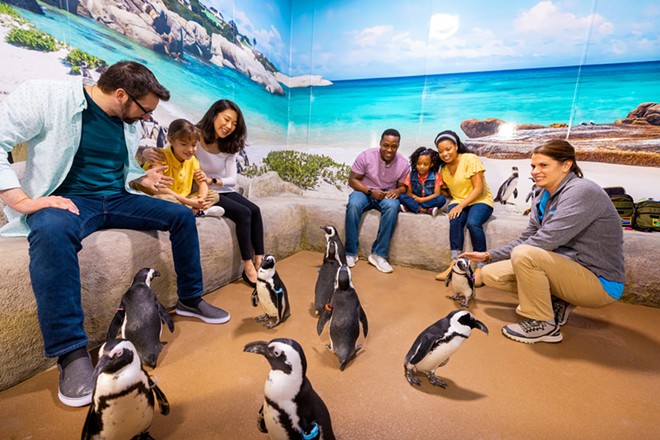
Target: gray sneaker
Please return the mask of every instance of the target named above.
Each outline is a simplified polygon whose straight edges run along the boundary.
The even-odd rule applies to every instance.
[[[384,273],[389,273],[393,272],[393,268],[384,257],[371,253],[368,258],[368,262],[374,266],[380,271]]]
[[[556,297],[552,297],[552,305],[555,317],[555,321],[557,325],[562,326],[566,324],[570,313],[576,306]]]
[[[351,255],[347,255],[346,257],[347,261],[347,266],[350,268],[354,267],[358,260],[358,256],[356,254],[355,256]]]
[[[71,362],[65,367],[58,363],[59,378],[58,395],[59,400],[64,404],[71,407],[82,407],[90,404],[94,387],[93,374],[94,370],[91,359],[88,354]]]
[[[203,300],[195,307],[191,307],[187,306],[180,301],[177,302],[175,312],[177,315],[196,318],[201,320],[206,323],[211,324],[224,324],[230,320],[230,314],[222,309],[214,306],[204,300]]]
[[[538,342],[559,343],[563,338],[560,332],[560,327],[549,323],[545,321],[540,321],[528,319],[523,321],[503,327],[502,331],[505,336],[516,341],[531,344]]]

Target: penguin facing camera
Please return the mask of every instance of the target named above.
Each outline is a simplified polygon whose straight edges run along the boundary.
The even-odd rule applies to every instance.
[[[263,258],[258,271],[257,285],[252,294],[252,305],[255,307],[260,304],[264,314],[255,318],[257,322],[265,322],[264,326],[270,329],[278,325],[290,316],[290,308],[287,289],[275,269],[275,257],[267,253]]]
[[[157,270],[150,268],[143,268],[136,274],[130,287],[122,297],[120,304],[114,317],[110,324],[106,340],[111,340],[117,337],[117,333],[121,329],[121,338],[130,340],[136,348],[143,363],[152,368],[156,367],[158,357],[163,347],[160,339],[162,332],[162,323],[166,324],[170,332],[174,332],[174,323],[172,317],[158,300],[150,285],[153,278],[161,275]]]
[[[323,310],[326,304],[328,304],[335,288],[335,281],[338,269],[342,266],[338,256],[338,245],[336,241],[332,240],[328,240],[326,244],[326,250],[321,268],[315,286],[315,299],[314,306],[315,314],[319,316]]]
[[[165,415],[169,414],[169,404],[164,394],[143,368],[136,348],[129,340],[113,339],[103,344],[99,351],[99,359],[94,372],[95,387],[93,393],[92,402],[85,420],[81,436],[81,440],[138,439],[152,439],[148,432],[152,422],[154,413],[154,395],[158,402],[161,414]]]
[[[506,205],[508,200],[512,194],[516,199],[518,194],[517,187],[518,180],[519,176],[518,171],[518,167],[514,166],[512,168],[512,173],[507,179],[499,188],[494,202],[499,202],[503,205]]]
[[[476,299],[476,288],[473,271],[470,265],[470,261],[466,258],[459,258],[452,267],[451,271],[445,281],[445,286],[447,286],[451,283],[454,295],[449,297],[450,299],[457,300],[464,299],[459,303],[463,307],[468,307],[471,299]]]
[[[337,257],[342,265],[347,265],[347,262],[345,248],[341,239],[335,226],[329,225],[321,226],[325,233],[326,247],[331,242],[335,242],[337,245],[337,249],[336,253]]]
[[[321,398],[315,391],[306,375],[307,369],[307,361],[303,350],[299,343],[292,339],[278,338],[269,342],[261,341],[255,341],[247,344],[244,348],[244,352],[259,354],[264,356],[271,366],[264,388],[264,402],[259,411],[257,426],[262,433],[268,433],[273,440],[298,439],[312,439],[335,440],[329,411]]]
[[[435,370],[445,365],[462,344],[470,335],[473,329],[478,329],[488,334],[488,329],[483,323],[475,318],[469,311],[458,310],[450,313],[445,317],[430,326],[418,335],[404,360],[404,370],[406,378],[411,385],[420,385],[420,381],[414,374],[419,372],[425,374],[432,385],[446,388],[448,384],[435,375]]]
[[[343,371],[348,361],[352,359],[362,347],[357,341],[359,336],[361,322],[364,338],[368,333],[368,323],[366,314],[361,305],[356,291],[353,286],[350,269],[343,264],[337,272],[334,291],[329,304],[325,305],[317,324],[317,332],[320,336],[326,323],[330,320],[329,329],[330,344],[325,345],[327,349],[336,355],[340,362],[339,369]]]

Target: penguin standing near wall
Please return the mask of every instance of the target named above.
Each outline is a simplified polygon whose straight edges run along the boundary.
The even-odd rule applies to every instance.
[[[252,294],[252,305],[255,307],[260,304],[265,314],[255,318],[258,322],[265,322],[264,326],[270,329],[278,325],[290,316],[290,308],[287,289],[275,269],[275,257],[269,254],[265,254],[258,271],[257,285]]]
[[[420,381],[415,377],[414,373],[419,372],[426,374],[430,383],[435,386],[446,388],[447,384],[434,374],[435,370],[448,362],[451,355],[455,353],[464,341],[470,336],[472,329],[476,328],[488,334],[488,329],[482,322],[477,320],[469,311],[458,310],[450,313],[445,317],[428,327],[417,337],[404,360],[404,369],[406,378],[411,385],[420,385]]]
[[[368,323],[366,314],[362,307],[352,281],[350,269],[346,266],[342,265],[338,271],[334,290],[330,302],[324,309],[317,324],[317,334],[321,334],[326,323],[330,321],[329,329],[330,343],[326,347],[337,356],[340,362],[339,369],[343,371],[348,361],[352,359],[361,348],[361,344],[357,344],[360,331],[360,322],[362,326],[364,337],[368,335]]]
[[[81,440],[114,440],[137,439],[152,439],[148,432],[154,415],[154,394],[158,401],[161,414],[165,415],[169,414],[169,404],[164,394],[143,368],[135,346],[129,340],[115,339],[102,344],[99,353],[99,360],[94,371],[95,386],[91,404],[83,427]]]
[[[320,228],[324,230],[325,234],[326,243],[335,242],[337,247],[336,255],[342,265],[347,265],[347,262],[345,248],[340,238],[337,229],[331,225],[327,225]]]
[[[332,240],[328,240],[326,244],[326,250],[322,266],[321,265],[315,287],[315,303],[314,307],[316,315],[320,315],[324,308],[329,302],[335,287],[335,283],[337,272],[341,266],[341,263],[338,256],[338,245],[336,241]]]
[[[152,368],[156,367],[158,357],[163,347],[160,339],[162,332],[162,323],[166,324],[170,332],[174,332],[174,323],[171,316],[157,298],[150,286],[152,279],[161,275],[157,270],[150,268],[142,268],[135,276],[132,284],[124,295],[109,328],[106,340],[112,340],[117,336],[117,332],[121,329],[121,338],[130,340],[136,348],[142,362]]]
[[[460,304],[463,307],[468,307],[469,301],[476,298],[476,288],[474,278],[474,274],[467,258],[459,258],[453,266],[451,271],[444,282],[447,287],[451,283],[454,295],[449,297],[450,299],[457,300],[463,299]]]
[[[518,194],[517,189],[518,178],[519,176],[517,167],[513,165],[512,169],[512,173],[507,179],[499,188],[494,202],[499,202],[504,205],[506,205],[508,199],[513,195],[516,199]]]
[[[305,354],[301,346],[294,339],[278,338],[269,342],[261,341],[251,342],[244,347],[245,352],[260,354],[266,358],[271,367],[264,389],[264,402],[259,412],[257,427],[261,432],[269,434],[270,438],[275,440],[298,439],[302,438],[307,440],[316,439],[335,440],[329,412],[324,402],[315,391],[306,375],[307,365]]]

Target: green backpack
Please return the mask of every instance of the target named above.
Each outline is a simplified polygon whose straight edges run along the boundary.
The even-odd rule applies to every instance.
[[[622,227],[633,227],[633,220],[635,213],[635,204],[632,197],[627,194],[617,194],[615,195],[610,195],[610,198],[616,209],[621,219]]]
[[[644,200],[635,205],[635,212],[632,226],[638,230],[650,232],[656,231],[660,231],[660,201],[654,200]]]

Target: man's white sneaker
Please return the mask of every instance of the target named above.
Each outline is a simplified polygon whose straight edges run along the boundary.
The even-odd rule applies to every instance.
[[[368,258],[368,262],[374,266],[380,271],[384,273],[389,273],[393,272],[393,269],[386,259],[378,255],[374,254],[370,254]]]
[[[358,256],[357,255],[353,256],[354,255],[347,255],[346,258],[347,262],[347,266],[350,268],[354,267],[358,260]]]

